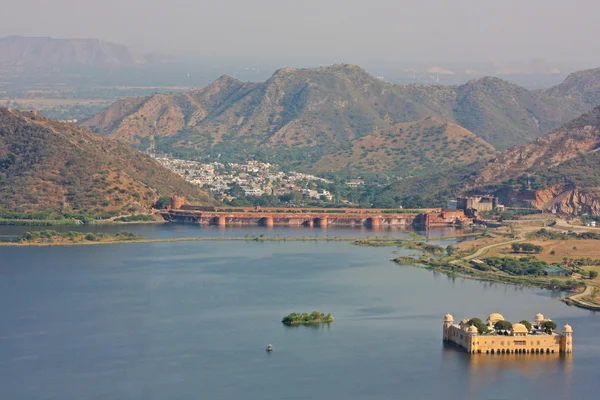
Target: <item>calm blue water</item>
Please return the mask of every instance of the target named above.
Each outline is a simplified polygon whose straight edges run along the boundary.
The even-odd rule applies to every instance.
[[[342,242],[186,242],[38,248],[0,248],[0,399],[326,399],[473,399],[596,398],[599,389],[598,372],[600,317],[593,313],[561,304],[547,291],[449,278],[416,268],[390,264],[393,248],[356,247]],[[574,355],[568,359],[554,356],[471,356],[441,344],[442,315],[485,317],[496,310],[510,320],[531,319],[538,311],[554,319],[560,326],[567,322],[574,327]],[[285,327],[279,320],[290,311],[329,311],[337,318],[333,324],[316,327]],[[264,349],[268,342],[275,346],[270,355]]]
[[[0,239],[18,236],[27,231],[44,230],[48,229],[63,232],[69,231],[115,233],[125,231],[132,232],[153,239],[166,239],[188,237],[238,237],[255,236],[308,237],[408,237],[411,231],[427,237],[446,236],[473,232],[470,228],[458,229],[452,227],[423,230],[415,230],[410,228],[394,227],[381,227],[376,229],[364,227],[329,227],[325,229],[317,228],[277,226],[272,228],[268,228],[260,226],[229,226],[225,227],[203,226],[192,224],[176,224],[165,223],[161,224],[127,224],[62,226],[40,227],[14,226],[0,226]]]

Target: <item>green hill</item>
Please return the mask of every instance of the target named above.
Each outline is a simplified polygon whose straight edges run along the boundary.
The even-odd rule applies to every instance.
[[[153,159],[117,141],[100,136],[73,125],[46,118],[37,113],[0,108],[0,201],[2,212],[31,213],[47,213],[56,215],[87,214],[100,216],[128,214],[148,210],[159,197],[178,193],[200,202],[212,202],[210,198],[195,187],[156,163]]]

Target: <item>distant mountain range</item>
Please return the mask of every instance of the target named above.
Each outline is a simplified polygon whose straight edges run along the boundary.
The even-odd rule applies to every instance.
[[[57,214],[72,213],[98,215],[124,215],[148,210],[160,196],[170,196],[176,192],[198,202],[211,203],[209,196],[158,164],[152,158],[117,141],[99,136],[77,126],[46,118],[35,112],[14,110],[0,107],[0,212],[45,212]]]
[[[143,54],[135,51],[126,46],[97,39],[60,39],[45,37],[34,37],[9,36],[0,38],[0,68],[48,69],[59,71],[64,68],[73,67],[102,67],[137,66],[160,62],[164,56]]]
[[[546,90],[528,90],[501,79],[488,77],[474,80],[460,86],[410,85],[389,84],[373,77],[357,66],[347,64],[311,69],[280,69],[264,83],[245,83],[225,75],[208,86],[187,93],[161,94],[119,100],[100,113],[84,121],[83,125],[94,131],[131,144],[145,146],[150,135],[155,135],[161,149],[181,154],[214,155],[259,154],[301,169],[316,171],[324,165],[332,169],[346,169],[351,163],[356,171],[398,171],[402,177],[412,175],[417,164],[427,157],[436,137],[418,140],[419,153],[407,139],[406,129],[400,125],[435,117],[441,124],[448,123],[459,126],[479,137],[473,144],[480,147],[474,153],[469,146],[459,146],[441,162],[466,161],[476,159],[490,159],[490,145],[499,150],[526,143],[549,132],[597,105],[600,98],[600,69],[579,72],[571,75],[561,84]],[[388,161],[380,163],[378,155],[387,154]]]
[[[373,173],[392,174],[400,179],[380,193],[406,206],[444,205],[446,200],[460,194],[495,192],[507,204],[600,214],[600,108],[593,108],[600,105],[600,69],[577,72],[568,76],[563,83],[544,90],[528,90],[497,78],[481,78],[456,86],[416,85],[394,85],[373,77],[357,66],[336,65],[312,69],[280,69],[264,83],[243,82],[224,75],[208,86],[185,93],[123,98],[81,123],[93,131],[137,147],[147,147],[150,136],[154,135],[159,149],[185,156],[222,156],[221,160],[250,158],[274,161],[291,168],[321,173],[337,172],[354,176]],[[105,158],[87,166],[87,159],[94,160],[103,152],[116,159],[116,165],[130,177],[134,173],[121,169],[140,155],[111,139],[104,139],[108,144],[92,149],[88,159],[75,149],[74,165],[54,147],[51,153],[59,159],[42,165],[63,165],[49,176],[63,176],[67,167],[78,165],[79,178],[63,180],[59,188],[70,182],[87,182],[84,190],[60,192],[61,202],[71,207],[98,210],[98,199],[107,198],[106,185],[98,190],[82,172],[111,170],[113,164]],[[67,132],[74,137],[63,145],[97,143],[97,136],[70,125],[55,127],[56,123],[37,115],[11,112],[6,117],[21,124],[14,132],[28,132],[32,138],[41,129],[53,144],[62,141],[65,135],[51,136],[51,132]],[[155,183],[162,192],[175,190],[193,199],[194,193],[181,181],[168,179]],[[5,191],[5,203],[17,207],[19,190]],[[45,175],[42,168],[36,167],[35,172],[23,175],[7,173],[4,179]],[[134,169],[142,182],[148,178],[141,161]],[[15,150],[21,151],[29,145],[24,134]],[[34,193],[45,193],[53,185],[41,184]],[[165,186],[170,181],[182,184],[181,189]],[[0,158],[8,163],[7,151],[0,151]],[[25,181],[15,181],[11,187],[23,187]],[[35,194],[28,204],[39,201]]]

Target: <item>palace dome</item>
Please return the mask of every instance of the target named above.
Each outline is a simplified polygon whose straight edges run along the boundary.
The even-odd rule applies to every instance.
[[[478,331],[477,327],[473,326],[471,326],[468,328],[468,332],[474,334],[472,333],[477,334],[478,332]]]
[[[516,323],[512,325],[512,329],[513,333],[527,333],[529,332],[527,328],[524,324],[518,323]]]
[[[568,324],[566,324],[563,328],[562,332],[565,333],[571,333],[573,332],[572,327]]]
[[[498,321],[504,321],[504,318],[501,314],[497,313],[493,313],[488,316],[488,322],[493,324],[494,323]]]
[[[537,313],[535,317],[535,321],[536,323],[540,323],[544,321],[544,317],[541,313]]]
[[[453,321],[453,316],[450,314],[446,314],[444,318],[444,322],[453,322],[454,320]]]

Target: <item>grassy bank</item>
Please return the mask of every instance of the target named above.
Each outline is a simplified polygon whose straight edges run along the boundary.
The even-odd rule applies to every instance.
[[[62,233],[51,230],[26,232],[19,236],[17,240],[17,245],[51,245],[74,244],[106,243],[123,242],[130,242],[142,239],[144,237],[128,232],[121,232],[113,235],[104,233],[86,233],[71,231]]]
[[[415,234],[409,238],[403,239],[379,237],[373,238],[339,237],[323,237],[309,236],[297,237],[275,236],[267,236],[262,235],[247,235],[243,237],[190,237],[159,239],[151,239],[139,236],[126,241],[128,243],[161,243],[178,242],[201,241],[234,241],[257,242],[345,242],[358,246],[381,247],[387,247],[392,246],[423,251],[429,254],[440,254],[445,251],[442,247],[420,241],[426,238]],[[101,242],[95,241],[62,242],[40,241],[21,241],[15,242],[10,242],[0,243],[0,246],[44,246],[110,244],[110,242],[105,241]],[[451,237],[445,237],[445,239],[467,237],[473,235],[469,234],[467,235],[459,235]],[[68,232],[63,235],[71,235],[76,234],[79,232]],[[92,233],[92,235],[106,235],[99,233]],[[28,232],[25,234],[36,234],[36,232]],[[436,237],[434,240],[441,240]]]
[[[28,226],[32,227],[47,226],[60,226],[77,225],[81,223],[74,219],[50,220],[22,219],[0,219],[0,225],[7,226]]]
[[[458,263],[453,264],[446,262],[433,261],[421,258],[423,259],[416,259],[414,264],[426,269],[443,273],[451,277],[461,277],[483,281],[535,287],[539,287],[552,290],[569,291],[585,288],[585,283],[578,284],[574,281],[569,279],[558,279],[551,277],[517,276],[488,271],[489,272],[479,271],[469,266]],[[398,264],[404,264],[404,260],[400,259],[395,260]]]
[[[162,243],[185,242],[200,242],[204,241],[209,242],[229,241],[240,242],[329,242],[351,242],[357,240],[356,238],[330,237],[268,237],[252,236],[250,237],[232,237],[228,238],[212,237],[196,237],[180,238],[158,239],[139,238],[120,242],[133,243]],[[9,247],[44,246],[58,246],[81,245],[108,244],[118,243],[114,242],[80,241],[82,242],[0,242],[0,246]]]
[[[489,282],[535,287],[572,293],[562,300],[566,303],[589,309],[600,310],[600,283],[597,272],[593,276],[589,270],[594,270],[600,261],[596,257],[600,257],[600,244],[596,236],[588,233],[578,234],[541,230],[536,232],[519,231],[494,233],[462,245],[449,255],[434,258],[426,254],[420,257],[400,257],[393,261],[403,265],[413,265],[450,276]],[[523,247],[525,238],[536,239],[535,243],[539,252],[534,254],[515,252],[513,247]],[[567,276],[546,276],[541,269],[548,264],[559,264],[562,269],[568,272]],[[541,245],[546,246],[546,251]]]
[[[309,236],[299,237],[271,236],[257,235],[259,236],[248,236],[241,237],[190,237],[159,239],[153,239],[138,237],[132,240],[127,240],[127,243],[162,243],[177,242],[210,241],[276,242],[347,242],[353,245],[377,247],[392,246],[414,249],[423,250],[424,243],[419,242],[415,242],[409,239],[377,238],[336,237],[313,237]],[[109,244],[105,242],[100,243],[92,241],[87,242],[73,243],[54,243],[46,242],[42,243],[30,242],[12,242],[0,243],[0,246],[43,246]]]

